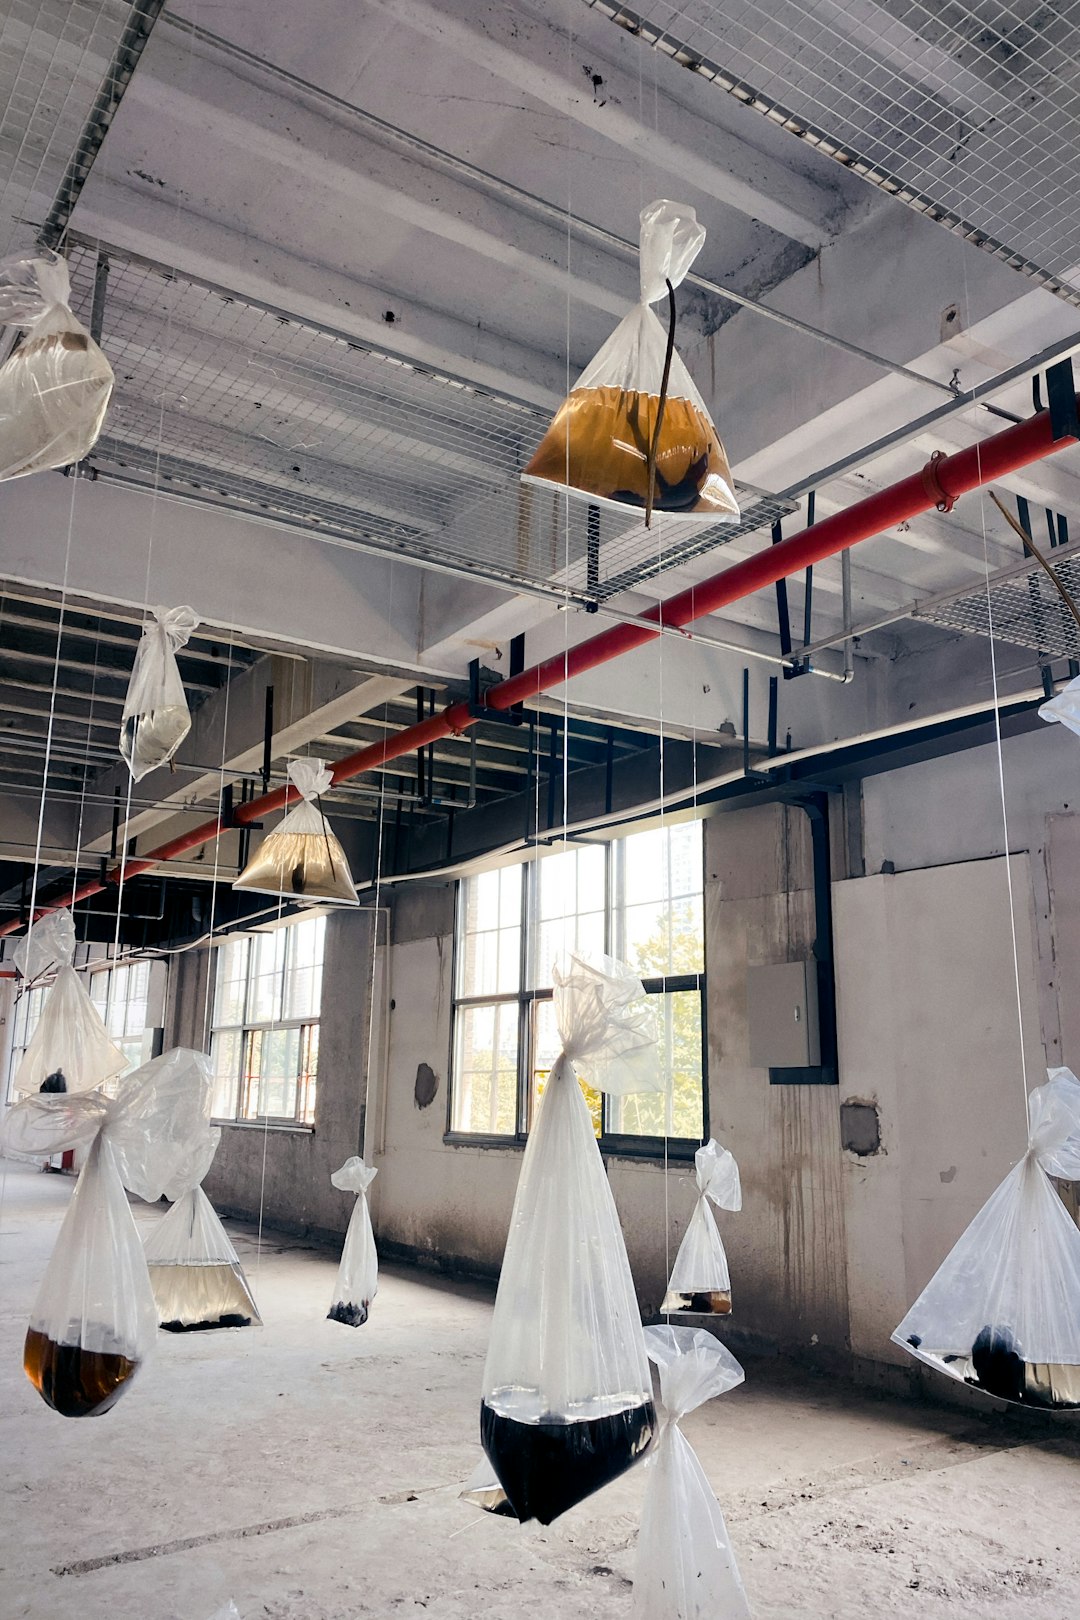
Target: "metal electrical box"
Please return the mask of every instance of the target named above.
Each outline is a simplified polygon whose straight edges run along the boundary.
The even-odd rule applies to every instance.
[[[797,1069],[812,1068],[821,1064],[817,987],[817,962],[811,960],[750,967],[747,972],[747,996],[750,1060],[753,1067]]]

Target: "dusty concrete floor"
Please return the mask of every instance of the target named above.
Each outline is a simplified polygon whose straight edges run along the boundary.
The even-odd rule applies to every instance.
[[[477,1460],[478,1393],[491,1303],[489,1294],[399,1270],[385,1274],[370,1322],[357,1331],[324,1320],[335,1264],[326,1253],[269,1239],[258,1262],[252,1233],[233,1230],[266,1322],[265,1328],[162,1338],[156,1356],[114,1411],[94,1421],[66,1421],[44,1406],[20,1370],[26,1316],[71,1190],[71,1180],[8,1164],[0,1213],[0,1611],[7,1620],[206,1620],[231,1597],[244,1620],[332,1620],[423,1615],[429,1620],[603,1620],[627,1617],[642,1480],[640,1469],[543,1530],[482,1515],[456,1498]],[[1080,1431],[1032,1431],[998,1419],[876,1399],[767,1361],[753,1361],[746,1384],[685,1424],[722,1502],[758,1620],[939,1620],[1073,1620],[1080,1591]],[[157,1219],[155,1210],[135,1205],[139,1221]]]

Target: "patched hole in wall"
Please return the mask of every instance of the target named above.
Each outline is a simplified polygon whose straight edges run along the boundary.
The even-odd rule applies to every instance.
[[[841,1104],[840,1113],[842,1146],[846,1150],[860,1156],[871,1156],[881,1152],[880,1123],[877,1104],[852,1100]]]
[[[421,1109],[427,1108],[434,1100],[439,1088],[439,1078],[432,1068],[426,1062],[421,1062],[417,1069],[414,1090],[414,1098],[416,1106]]]

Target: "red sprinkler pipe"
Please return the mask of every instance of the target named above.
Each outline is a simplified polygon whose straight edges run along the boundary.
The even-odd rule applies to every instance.
[[[491,710],[504,711],[658,638],[664,627],[681,627],[933,508],[949,512],[958,497],[1077,442],[1074,436],[1053,439],[1048,411],[950,456],[937,453],[921,471],[730,567],[649,610],[643,617],[655,624],[618,624],[488,689],[483,702]],[[335,785],[449,736],[460,734],[483,717],[473,714],[466,702],[460,702],[427,719],[340,759],[332,770]],[[216,839],[228,824],[217,816],[123,866],[125,880]],[[235,807],[231,823],[241,826],[283,807],[298,796],[290,784]],[[121,869],[109,871],[104,882],[93,879],[76,888],[67,900],[50,903],[34,911],[34,919],[102,892],[108,883],[120,882]],[[0,936],[12,933],[23,925],[18,918],[0,927]]]

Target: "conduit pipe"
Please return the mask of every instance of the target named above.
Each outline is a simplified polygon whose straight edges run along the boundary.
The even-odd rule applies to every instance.
[[[958,497],[1078,442],[1074,436],[1054,439],[1047,411],[947,457],[939,453],[919,472],[732,566],[658,605],[635,622],[618,624],[486,690],[485,708],[500,713],[655,640],[666,627],[681,627],[934,508],[948,512]],[[235,807],[230,822],[216,816],[105,875],[76,886],[68,898],[38,907],[32,920],[105,891],[108,884],[139,875],[216,839],[229,825],[242,826],[284,807],[298,796],[289,784]],[[483,718],[462,701],[427,719],[342,758],[333,768],[333,783],[348,780],[446,737],[459,735]],[[0,927],[0,936],[17,931],[23,924],[16,918]]]

